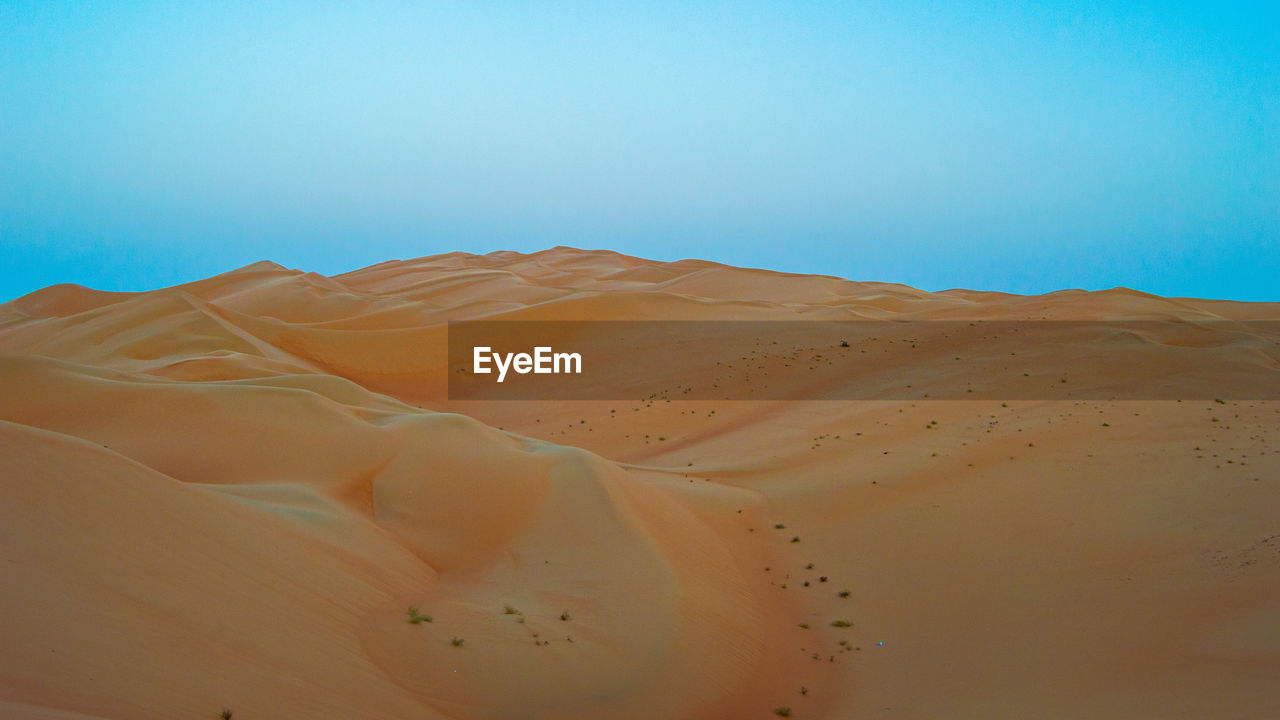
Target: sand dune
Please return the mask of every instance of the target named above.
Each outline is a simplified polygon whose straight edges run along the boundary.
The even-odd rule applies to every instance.
[[[1280,718],[1280,403],[1249,399],[1109,402],[1083,400],[471,402],[448,400],[445,323],[452,320],[1178,320],[1190,323],[1280,319],[1280,305],[1162,298],[1124,289],[1029,296],[959,290],[931,293],[903,286],[734,268],[702,261],[662,262],[562,247],[530,255],[450,253],[325,277],[264,262],[186,285],[143,293],[108,293],[60,284],[0,306],[0,443],[6,463],[0,487],[0,716],[22,718],[234,717],[763,719],[786,707],[794,718]],[[1151,359],[1113,373],[1157,374],[1170,354],[1227,352],[1244,359],[1213,381],[1221,387],[1280,376],[1277,337],[1243,334],[1230,349],[1198,348],[1191,331],[1174,339],[1131,333],[1074,343],[1137,343]],[[1045,376],[1068,367],[1072,357],[1049,347],[1022,362]]]

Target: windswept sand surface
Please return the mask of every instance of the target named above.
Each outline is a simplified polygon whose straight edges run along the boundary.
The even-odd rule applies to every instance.
[[[1280,402],[1208,401],[450,402],[445,398],[445,322],[460,319],[1280,320],[1280,305],[1164,298],[1124,290],[1029,297],[966,291],[930,293],[905,287],[556,248],[539,254],[448,255],[385,263],[331,278],[262,263],[187,285],[144,293],[109,293],[58,285],[0,306],[0,717],[49,719],[213,718],[226,707],[236,718],[707,719],[771,718],[782,707],[798,718],[1278,718],[1280,705]],[[1240,346],[1253,376],[1280,373],[1276,337],[1251,337]],[[1065,358],[1047,351],[1023,360],[1033,373],[1066,373]],[[410,605],[431,621],[408,622]]]

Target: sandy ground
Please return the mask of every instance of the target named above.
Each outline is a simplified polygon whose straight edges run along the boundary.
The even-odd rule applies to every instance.
[[[1280,402],[1210,401],[448,402],[444,388],[444,322],[460,319],[1280,319],[1280,305],[1158,298],[1127,290],[1024,296],[912,288],[557,248],[540,254],[442,255],[325,277],[262,263],[184,286],[133,295],[57,285],[0,306],[0,717],[48,719],[215,718],[225,707],[238,719],[308,717],[508,719],[770,718],[782,707],[794,718],[1280,718]],[[1276,337],[1257,337],[1239,383],[1278,374]],[[1064,372],[1063,360],[1050,351],[1025,360],[1038,374]]]

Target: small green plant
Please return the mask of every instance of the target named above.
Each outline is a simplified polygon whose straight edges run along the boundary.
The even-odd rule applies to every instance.
[[[795,536],[791,539],[790,543],[798,543],[801,541],[800,540],[799,536]]]
[[[504,614],[509,615],[522,615],[522,612],[512,606],[508,604],[509,605],[504,605]]]
[[[786,527],[785,524],[781,523],[776,523],[774,526],[775,529],[783,529]]]
[[[839,591],[838,596],[841,598],[848,598],[851,594],[849,590],[844,590],[840,592]]]
[[[453,647],[460,647],[465,643],[464,639],[454,636],[450,642]]]
[[[838,628],[847,628],[852,626],[851,622],[841,619],[843,620],[837,620],[832,622],[831,625]]]
[[[232,716],[232,711],[224,708],[221,712],[219,716],[222,720],[231,720]]]
[[[791,717],[791,708],[784,706],[782,707],[778,707],[774,709],[774,713],[779,716],[784,717]]]
[[[416,606],[409,606],[407,613],[408,615],[408,621],[412,624],[419,624],[423,622],[432,622],[433,618],[429,615],[421,614]]]
[[[561,613],[560,618],[561,621],[569,621],[571,618],[570,614],[566,611]]]
[[[846,348],[850,347],[850,345],[847,340],[842,340],[839,347]]]

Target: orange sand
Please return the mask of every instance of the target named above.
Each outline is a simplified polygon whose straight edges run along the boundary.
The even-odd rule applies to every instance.
[[[1280,305],[1159,298],[1127,290],[1024,296],[912,288],[557,248],[537,254],[448,255],[384,264],[329,278],[262,263],[187,285],[144,293],[108,293],[57,285],[0,306],[0,567],[0,716],[8,718],[213,718],[225,707],[239,720],[306,717],[510,719],[770,718],[782,706],[795,718],[1280,718],[1280,402],[703,402],[447,403],[444,393],[444,323],[451,319],[1280,319]],[[1259,355],[1259,371],[1278,372],[1275,350]],[[1048,352],[1033,359],[1039,372],[1060,370]],[[409,605],[433,621],[408,623]]]

